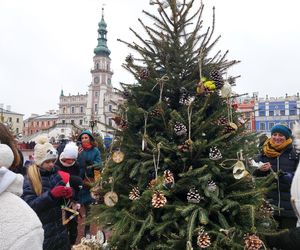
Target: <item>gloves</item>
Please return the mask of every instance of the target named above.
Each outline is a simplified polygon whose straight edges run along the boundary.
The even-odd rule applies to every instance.
[[[65,184],[69,183],[70,179],[70,174],[66,172],[59,170],[58,173],[61,177],[63,181]]]
[[[73,193],[72,188],[59,185],[60,186],[55,186],[50,192],[51,196],[56,199],[61,198],[66,198],[68,199],[72,197]]]

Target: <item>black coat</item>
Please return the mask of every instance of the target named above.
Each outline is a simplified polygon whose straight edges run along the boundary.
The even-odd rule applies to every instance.
[[[276,180],[277,187],[268,193],[267,196],[271,203],[280,208],[279,215],[283,217],[296,217],[290,202],[290,190],[293,177],[299,162],[299,156],[296,152],[292,144],[290,144],[284,152],[279,156],[274,158],[270,158],[263,154],[260,155],[257,159],[257,161],[266,162],[270,162],[272,166],[272,170],[277,173],[280,172],[278,181]],[[271,170],[264,172],[257,169],[253,174],[260,177],[270,174]]]
[[[65,185],[61,177],[57,174],[57,170],[53,169],[51,172],[40,169],[41,176],[42,182],[42,194],[38,197],[33,190],[29,180],[27,176],[25,177],[24,182],[23,189],[23,193],[22,197],[37,214],[42,223],[44,231],[44,237],[43,250],[70,250],[69,238],[66,228],[62,223],[62,213],[61,206],[65,202],[61,199],[54,199],[50,194],[50,190],[54,187],[58,185]]]

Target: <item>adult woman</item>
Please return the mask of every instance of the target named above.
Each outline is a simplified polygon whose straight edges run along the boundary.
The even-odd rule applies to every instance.
[[[61,207],[67,199],[71,198],[72,194],[72,188],[65,186],[66,182],[63,176],[59,175],[54,165],[57,158],[57,153],[46,137],[38,137],[36,145],[34,149],[34,155],[35,163],[28,167],[27,175],[24,182],[22,197],[37,214],[41,221],[44,229],[44,240],[43,249],[52,249],[69,250],[70,248],[68,234],[66,228],[62,223],[62,212]]]
[[[20,197],[23,191],[23,176],[10,171],[9,169],[14,159],[13,153],[9,146],[0,143],[0,202],[1,206],[0,227],[0,249],[5,250],[27,250],[31,249],[42,250],[44,236],[44,232],[40,221],[36,214]]]
[[[80,193],[80,201],[84,206],[86,213],[86,217],[88,214],[90,209],[90,205],[93,201],[90,192],[91,185],[93,184],[94,178],[94,169],[93,165],[101,163],[101,155],[94,137],[89,130],[83,130],[79,136],[78,140],[81,144],[79,151],[78,161],[80,168],[80,175],[83,180],[83,187]],[[86,224],[84,231],[85,235],[90,234],[90,226]]]
[[[290,129],[284,125],[278,124],[271,129],[271,137],[264,142],[262,150],[262,154],[258,157],[258,161],[264,162],[255,173],[258,176],[265,176],[273,171],[279,174],[279,178],[276,180],[277,188],[272,190],[267,194],[267,198],[271,201],[271,203],[278,207],[278,212],[276,212],[275,217],[279,224],[279,228],[291,228],[296,226],[296,219],[290,200],[290,189],[293,177],[299,161],[298,155],[295,150],[292,144],[292,139],[291,137],[292,133]]]

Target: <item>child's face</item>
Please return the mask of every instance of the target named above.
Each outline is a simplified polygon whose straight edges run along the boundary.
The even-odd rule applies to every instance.
[[[40,167],[45,170],[50,171],[51,171],[55,164],[55,161],[57,160],[47,160],[45,161],[44,161]]]
[[[87,134],[83,134],[81,137],[81,141],[84,145],[84,143],[89,143],[90,142],[90,138]]]

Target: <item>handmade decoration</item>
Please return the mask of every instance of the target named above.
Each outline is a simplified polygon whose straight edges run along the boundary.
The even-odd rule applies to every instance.
[[[209,235],[206,232],[205,233],[203,228],[202,227],[198,233],[197,241],[197,245],[201,248],[208,248],[211,244],[211,240]]]
[[[116,163],[117,163],[117,164],[122,162],[123,161],[125,156],[124,153],[119,150],[114,152],[113,152],[112,156],[112,160]]]
[[[133,187],[129,194],[129,199],[132,200],[138,200],[140,197],[140,192],[138,187]]]
[[[164,207],[167,202],[167,200],[164,194],[160,191],[155,191],[152,197],[152,206],[155,208],[159,208]]]
[[[62,207],[61,205],[62,213],[62,224],[65,225],[67,224],[78,215],[79,215],[79,212],[78,211],[71,208],[65,205],[63,205]],[[66,211],[71,213],[72,214],[68,217],[66,217]]]
[[[111,207],[115,206],[118,201],[118,196],[114,191],[111,191],[107,192],[104,196],[104,202],[106,206]]]
[[[257,250],[261,249],[261,248],[263,245],[263,241],[255,234],[247,234],[247,236],[246,234],[244,238],[245,248],[247,250]]]
[[[194,187],[192,188],[191,188],[187,194],[187,200],[189,203],[193,203],[198,204],[201,200],[202,199],[203,199],[200,195],[198,190]]]

